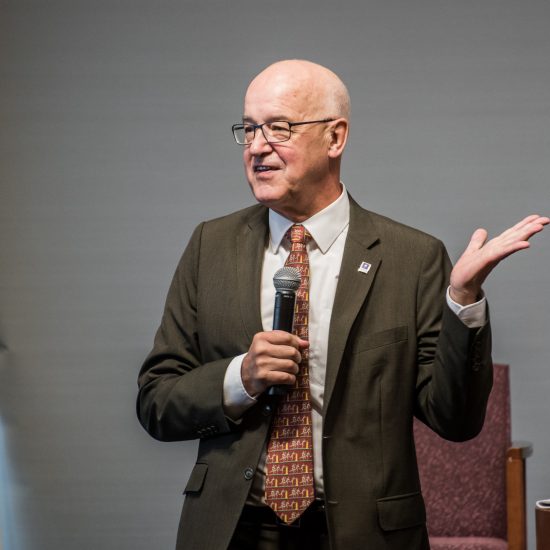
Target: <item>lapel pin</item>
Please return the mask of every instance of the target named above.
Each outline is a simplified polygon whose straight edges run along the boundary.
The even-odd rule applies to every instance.
[[[367,273],[368,273],[371,267],[371,264],[367,262],[362,262],[358,269],[358,271],[366,274]]]

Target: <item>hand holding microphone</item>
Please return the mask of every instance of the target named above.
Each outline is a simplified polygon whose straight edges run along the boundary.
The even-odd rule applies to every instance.
[[[257,333],[254,337],[248,353],[243,360],[241,373],[243,384],[249,395],[256,397],[272,386],[279,389],[270,390],[270,395],[280,395],[281,389],[283,393],[295,383],[295,377],[298,372],[301,359],[300,351],[308,347],[308,342],[291,333],[292,329],[296,296],[296,291],[299,287],[301,278],[298,269],[285,267],[278,270],[273,277],[276,292],[273,321],[273,331]]]

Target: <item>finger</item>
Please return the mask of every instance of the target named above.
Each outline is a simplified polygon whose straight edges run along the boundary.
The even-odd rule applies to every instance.
[[[469,252],[473,251],[478,250],[483,247],[487,239],[488,235],[487,231],[482,228],[477,228],[474,232],[466,249]]]
[[[297,336],[288,332],[279,330],[274,330],[269,332],[264,333],[267,341],[273,344],[280,345],[288,345],[293,347],[297,349],[305,346],[299,342],[308,342],[303,340]]]
[[[530,238],[534,235],[542,231],[546,225],[550,222],[550,220],[546,221],[540,221],[540,219],[533,222],[529,227],[525,229],[524,238],[526,240]],[[542,220],[546,220],[543,217]]]
[[[541,230],[550,220],[549,218],[537,214],[533,214],[526,217],[516,224],[503,232],[498,236],[504,238],[513,237],[517,235],[531,235]]]
[[[537,214],[532,214],[528,216],[527,216],[523,219],[514,225],[511,229],[515,230],[520,229],[528,224],[541,217]]]
[[[545,226],[550,222],[550,218],[544,216],[532,215],[526,218],[505,232],[500,236],[504,239],[524,240],[528,239],[535,234],[543,230]]]
[[[539,216],[539,217],[532,221],[530,225],[534,228],[536,228],[536,232],[540,231],[541,230],[547,225],[550,223],[550,218],[545,216]]]
[[[288,373],[279,371],[271,371],[268,379],[267,380],[268,386],[279,385],[285,385],[292,386],[296,383],[296,378],[295,374]]]
[[[290,360],[298,364],[302,361],[302,356],[300,352],[295,348],[291,346],[281,345],[270,345],[265,351],[265,353],[269,358],[285,360]]]
[[[308,347],[309,347],[309,341],[301,338],[297,338],[299,339],[299,345],[300,349],[304,349]]]
[[[298,366],[293,363],[289,364],[272,362],[261,366],[257,364],[249,373],[243,373],[243,384],[250,395],[256,395],[262,392],[267,388],[274,385],[285,384],[293,385],[296,380],[296,376],[299,371]]]
[[[520,229],[530,224],[539,224],[546,225],[550,222],[550,218],[546,216],[541,216],[537,214],[533,214],[528,216],[516,224],[512,229]]]
[[[543,225],[548,225],[546,224],[550,223],[550,218],[546,216],[538,216],[538,217],[535,221],[534,219],[534,223],[539,223]]]
[[[511,244],[505,248],[502,248],[497,258],[496,256],[496,261],[500,261],[517,252],[525,249],[530,248],[530,244],[527,240],[522,240]]]
[[[270,360],[266,360],[263,366],[266,370],[271,371],[275,371],[296,374],[299,372],[299,363],[297,363],[291,359],[268,358]]]

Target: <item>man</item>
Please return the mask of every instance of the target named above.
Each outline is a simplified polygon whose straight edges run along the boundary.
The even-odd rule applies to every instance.
[[[152,437],[167,441],[200,438],[198,458],[186,488],[177,549],[240,549],[422,549],[429,548],[412,435],[413,414],[444,437],[458,441],[474,437],[481,429],[492,380],[489,325],[481,285],[494,266],[506,256],[529,246],[527,240],[550,221],[534,214],[489,242],[485,230],[478,230],[452,271],[443,244],[429,236],[358,207],[340,181],[340,163],[348,135],[349,99],[346,88],[334,72],[310,62],[293,60],[276,63],[263,71],[251,82],[245,97],[243,123],[234,126],[235,139],[242,145],[246,176],[258,205],[198,226],[177,268],[153,349],[143,365],[139,379],[138,416]],[[271,330],[273,314],[273,275],[288,259],[300,268],[302,277],[296,309],[302,336]],[[268,394],[272,385],[287,385],[289,393],[278,400]]]

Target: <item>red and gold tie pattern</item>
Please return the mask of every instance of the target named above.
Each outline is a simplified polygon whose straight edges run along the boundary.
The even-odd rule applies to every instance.
[[[313,449],[309,379],[309,348],[301,351],[302,359],[295,384],[281,399],[274,417],[267,452],[265,487],[265,501],[283,522],[290,524],[298,518],[314,500]],[[301,283],[297,292],[294,319],[294,333],[303,339],[308,339],[309,295],[309,262],[306,245],[311,236],[302,225],[294,224],[287,234],[291,242],[291,250],[284,266],[297,268],[301,275]]]

